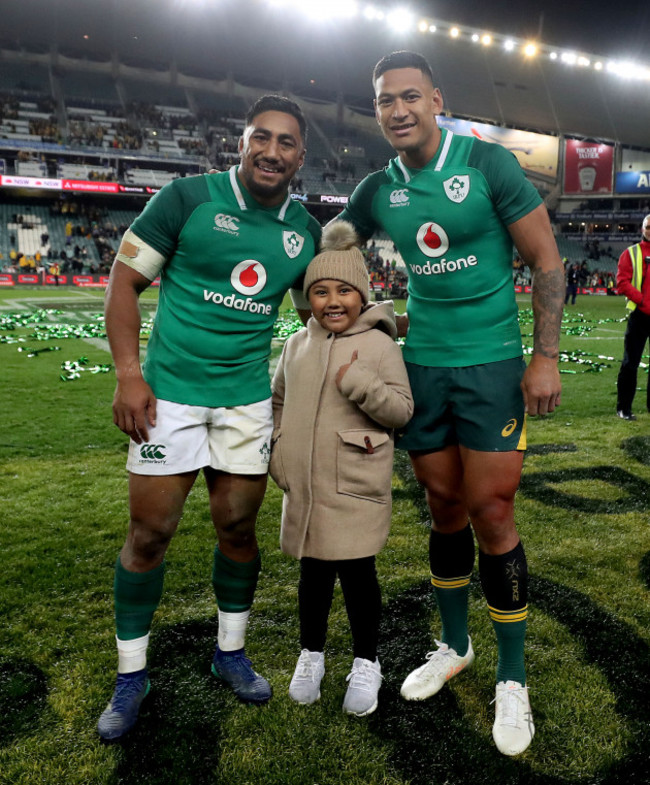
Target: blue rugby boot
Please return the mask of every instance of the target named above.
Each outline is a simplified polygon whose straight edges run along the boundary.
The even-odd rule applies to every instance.
[[[217,645],[212,664],[212,673],[231,687],[239,699],[245,702],[259,704],[265,703],[271,698],[272,690],[268,681],[254,671],[250,660],[245,656],[244,649],[223,652]]]
[[[140,706],[150,689],[150,682],[146,668],[139,671],[125,674],[118,674],[115,690],[110,702],[100,717],[97,726],[100,737],[105,740],[116,740],[132,729],[137,720]]]

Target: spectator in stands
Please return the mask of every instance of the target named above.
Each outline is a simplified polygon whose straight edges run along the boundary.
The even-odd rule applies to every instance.
[[[627,298],[626,307],[629,311],[627,326],[624,338],[624,354],[617,381],[617,416],[626,420],[636,420],[635,416],[632,412],[632,406],[636,390],[638,369],[646,343],[650,337],[650,213],[643,220],[641,241],[625,250],[619,258],[617,276],[617,290]],[[650,382],[646,394],[646,408],[650,412]]]
[[[566,272],[566,292],[564,301],[565,305],[569,303],[569,299],[571,299],[571,305],[575,305],[578,291],[579,277],[579,265],[576,263],[568,265]]]

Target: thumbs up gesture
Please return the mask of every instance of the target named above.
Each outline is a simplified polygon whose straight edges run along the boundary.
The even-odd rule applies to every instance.
[[[341,366],[338,371],[335,380],[338,389],[341,390],[341,382],[345,374],[353,362],[355,362],[358,358],[358,351],[354,350],[352,353],[350,362]]]

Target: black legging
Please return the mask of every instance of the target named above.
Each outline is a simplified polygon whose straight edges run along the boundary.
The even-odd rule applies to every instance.
[[[374,556],[359,559],[328,561],[306,557],[302,557],[298,592],[299,604],[301,648],[313,651],[323,651],[326,638],[328,619],[337,573],[340,580],[353,639],[354,656],[372,661],[376,661],[380,617],[382,608],[381,593],[376,572]]]

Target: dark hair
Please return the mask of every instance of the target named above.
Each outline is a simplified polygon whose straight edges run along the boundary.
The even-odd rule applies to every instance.
[[[433,74],[432,70],[427,60],[421,54],[406,50],[399,50],[385,56],[374,66],[372,78],[373,85],[375,85],[378,79],[386,72],[390,70],[409,68],[414,68],[420,70],[427,79],[435,86]]]
[[[255,117],[267,111],[274,111],[283,112],[292,116],[297,120],[302,138],[304,144],[306,143],[307,133],[307,126],[305,117],[299,105],[293,101],[283,96],[269,94],[261,97],[253,104],[246,115],[245,120],[247,126],[252,124]]]

